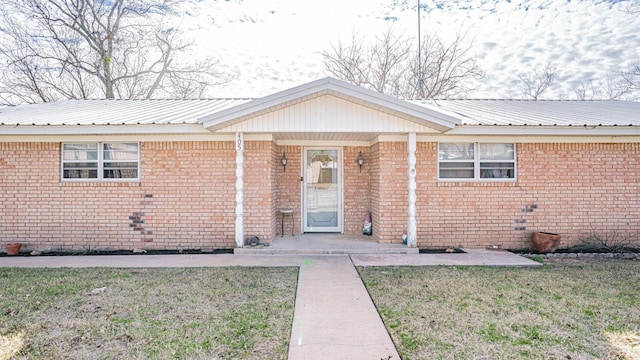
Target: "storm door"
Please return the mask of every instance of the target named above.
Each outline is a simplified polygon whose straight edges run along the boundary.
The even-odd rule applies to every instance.
[[[341,150],[337,148],[304,148],[303,185],[303,222],[304,232],[342,232],[342,199]]]

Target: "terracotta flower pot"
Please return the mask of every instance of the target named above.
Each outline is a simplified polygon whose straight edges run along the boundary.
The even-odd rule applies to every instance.
[[[19,254],[22,244],[20,243],[12,243],[10,244],[6,244],[5,246],[7,253],[7,255],[14,256]]]
[[[560,241],[561,236],[557,234],[544,232],[534,232],[532,238],[535,247],[537,251],[541,253],[552,252],[558,248]]]

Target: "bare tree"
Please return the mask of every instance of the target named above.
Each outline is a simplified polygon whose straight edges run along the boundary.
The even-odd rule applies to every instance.
[[[466,46],[464,36],[460,33],[450,44],[433,35],[424,35],[421,62],[415,55],[413,38],[396,34],[390,27],[384,35],[376,36],[371,43],[354,32],[350,44],[344,44],[340,41],[336,44],[331,43],[331,50],[322,52],[325,67],[334,76],[342,80],[399,98],[427,98],[462,95],[467,90],[466,81],[484,76],[474,57],[470,55],[470,47]],[[422,80],[418,77],[422,73]]]
[[[407,90],[416,89],[415,93],[409,92],[405,93],[404,97],[431,98],[440,96],[463,95],[467,90],[466,81],[470,79],[478,79],[484,76],[484,72],[480,69],[474,56],[470,55],[470,47],[465,46],[465,35],[459,31],[452,42],[446,43],[436,36],[428,34],[423,37],[424,50],[422,54],[421,63],[414,60],[411,65],[411,72],[407,82],[416,86],[408,86]]]
[[[622,72],[621,75],[625,84],[628,85],[631,90],[634,91],[640,90],[640,64],[635,64],[630,70]]]
[[[373,44],[366,46],[363,39],[356,32],[352,34],[351,44],[345,45],[340,41],[336,44],[331,43],[331,52],[323,51],[324,64],[328,71],[338,78],[357,85],[370,88],[382,93],[393,94],[399,85],[402,78],[403,65],[407,60],[411,46],[410,40],[394,35],[390,28],[383,36],[376,36]]]
[[[636,2],[630,1],[623,9],[624,12],[631,15],[634,14],[640,14],[640,4],[639,4]]]
[[[179,56],[193,44],[182,40],[179,30],[162,21],[173,10],[174,0],[5,0],[0,13],[0,40],[4,46],[0,50],[0,95],[5,103],[50,101],[66,98],[104,97],[109,98],[137,98],[162,97],[191,94],[194,87],[202,88],[225,81],[220,73],[215,72],[216,60],[209,57],[199,63],[179,61]],[[171,81],[178,78],[182,81]]]
[[[517,75],[521,83],[520,88],[523,98],[527,98],[536,100],[548,90],[553,82],[557,75],[557,70],[548,64],[542,71],[534,70],[533,74],[530,73]]]
[[[592,80],[584,81],[573,90],[578,100],[621,100],[629,98],[633,91],[631,84],[627,82],[622,77],[618,78],[610,75],[603,80],[598,82]]]

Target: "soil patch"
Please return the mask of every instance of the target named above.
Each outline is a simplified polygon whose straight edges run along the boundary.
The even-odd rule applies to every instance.
[[[596,251],[576,251],[575,249],[567,248],[562,249],[557,249],[556,251],[547,253],[542,253],[529,249],[515,249],[509,250],[510,252],[527,257],[552,258],[570,258],[593,259],[640,259],[640,252],[618,252]]]
[[[19,254],[13,256],[84,256],[107,255],[151,255],[196,254],[233,254],[233,249],[214,249],[210,251],[207,251],[199,249],[183,249],[181,250],[145,250],[141,251],[125,250],[102,250],[80,251],[67,250],[51,251],[39,251],[37,255],[32,255],[32,251],[24,251]],[[0,253],[0,257],[9,256],[5,253]]]
[[[466,252],[458,248],[423,248],[419,249],[419,254],[461,254],[466,253]]]

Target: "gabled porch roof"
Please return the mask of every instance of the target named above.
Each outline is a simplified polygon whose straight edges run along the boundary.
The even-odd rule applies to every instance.
[[[444,132],[451,129],[460,124],[460,120],[443,112],[435,110],[416,104],[398,99],[370,90],[331,78],[324,78],[258,99],[231,107],[212,114],[201,117],[197,120],[211,131],[216,131],[261,115],[298,104],[316,98],[326,95],[330,95],[364,107],[388,114],[440,132]],[[322,124],[318,124],[317,132],[331,132],[336,130],[329,128],[322,128]]]

